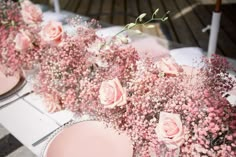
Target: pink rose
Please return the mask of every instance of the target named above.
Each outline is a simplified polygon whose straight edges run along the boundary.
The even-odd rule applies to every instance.
[[[158,62],[160,70],[167,76],[175,76],[179,74],[177,73],[183,72],[183,69],[176,63],[175,62],[172,58],[168,57],[164,57],[166,58],[161,58],[160,62],[159,60]]]
[[[44,95],[45,101],[46,106],[45,106],[47,111],[51,113],[61,111],[63,109],[61,103],[60,98],[56,95],[50,95],[46,94],[48,95]]]
[[[35,5],[29,1],[28,0],[24,0],[21,4],[22,11],[21,12],[24,22],[28,24],[35,24],[42,21],[42,12],[40,8],[39,8]]]
[[[15,44],[15,49],[18,51],[22,51],[26,50],[32,46],[31,40],[29,35],[30,34],[22,30],[18,33],[17,34],[14,40]]]
[[[63,28],[61,23],[59,22],[53,21],[51,21],[43,27],[41,34],[41,36],[43,40],[52,44],[59,44],[61,42],[63,34]]]
[[[126,104],[126,92],[124,88],[123,89],[118,78],[115,78],[115,79],[102,82],[99,92],[99,96],[100,98],[101,104],[106,105],[103,107],[108,108],[114,108],[116,106],[121,106],[125,104]]]
[[[160,115],[159,122],[155,130],[158,137],[158,140],[161,141],[166,144],[166,146],[170,149],[175,149],[181,146],[184,141],[184,131],[180,117],[180,115],[179,114],[175,114],[163,112],[161,112]]]

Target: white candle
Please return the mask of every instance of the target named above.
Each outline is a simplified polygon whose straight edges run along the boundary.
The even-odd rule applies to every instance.
[[[59,13],[60,11],[60,7],[59,0],[53,0],[54,2],[54,9],[56,13]]]
[[[208,47],[208,57],[209,57],[216,52],[217,43],[218,35],[220,27],[221,12],[213,12],[212,20],[211,24],[210,37]]]

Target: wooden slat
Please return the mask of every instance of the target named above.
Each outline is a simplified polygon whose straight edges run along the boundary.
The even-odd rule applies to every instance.
[[[227,11],[223,11],[228,9],[228,6],[225,10],[224,7],[225,9],[225,5],[223,5],[222,8],[223,9],[222,11],[221,26],[223,30],[224,30],[226,34],[231,40],[235,45],[236,43],[236,23],[232,22],[234,21],[232,20],[231,19],[226,13],[227,13]]]
[[[91,4],[89,8],[89,10],[87,14],[89,17],[94,18],[98,20],[99,20],[100,17],[99,16],[101,9],[102,4],[101,0],[91,0]]]
[[[112,24],[119,25],[124,25],[125,10],[124,6],[125,6],[124,2],[125,4],[125,0],[115,0],[113,5],[114,5],[113,15]]]
[[[181,11],[181,13],[183,17],[186,22],[186,23],[191,30],[192,35],[193,34],[192,38],[194,38],[198,46],[199,46],[204,50],[206,51],[208,47],[208,43],[205,41],[208,41],[208,35],[202,32],[202,29],[204,26],[201,22],[197,17],[193,11],[193,7],[186,2],[186,0],[178,0],[178,2],[176,3],[178,7]]]
[[[128,21],[127,20],[128,15],[127,4],[127,0],[124,0],[124,17],[125,15],[124,20],[124,24],[127,24]]]
[[[151,9],[148,1],[148,0],[143,1],[145,0],[139,0],[139,3],[138,3],[140,10],[140,14],[145,13],[147,13],[147,17],[151,17],[152,11],[152,7]]]
[[[222,10],[225,15],[226,13],[226,16],[232,20],[234,24],[234,27],[236,27],[236,15],[235,17],[236,13],[236,4],[230,4],[226,5],[223,5]]]
[[[77,7],[80,3],[80,0],[75,0],[77,1],[68,1],[68,5],[65,7],[65,11],[66,10],[73,12],[76,12],[77,11]]]
[[[90,0],[81,0],[80,4],[79,5],[76,10],[76,14],[77,13],[81,15],[85,15],[86,17],[87,10],[88,12],[89,4]],[[73,0],[72,3],[74,2]]]
[[[134,22],[137,16],[139,15],[137,3],[133,0],[128,0],[126,1],[127,7],[127,17],[128,15],[127,19],[127,23],[129,23]]]
[[[67,9],[70,3],[70,1],[61,0],[64,2],[61,4],[64,4],[63,9],[67,10],[66,9],[66,7]]]
[[[109,0],[112,1],[111,6],[111,14],[109,22],[110,23],[112,24],[114,15],[115,10],[114,12],[115,6],[115,0]]]
[[[170,19],[168,20],[171,20],[173,24],[173,28],[179,38],[180,43],[182,43],[191,46],[196,46],[197,44],[193,37],[192,33],[190,29],[187,25],[185,20],[184,20],[182,16],[176,19],[172,18],[177,14],[180,13],[173,0],[164,0],[163,3],[166,9],[170,11]]]
[[[166,32],[167,36],[168,39],[176,42],[180,42],[176,33],[172,27],[173,25],[171,20],[168,20],[162,23],[163,27],[167,29],[168,32]],[[163,16],[167,11],[168,11],[160,0],[150,0],[152,9],[152,12],[158,8],[159,8],[159,13],[156,15],[159,17]]]
[[[70,2],[69,1],[61,0],[59,1],[61,9],[65,9],[66,5]]]
[[[111,12],[112,8],[112,0],[104,0],[103,3],[102,11],[102,15],[100,16],[100,20],[105,22],[110,23]]]

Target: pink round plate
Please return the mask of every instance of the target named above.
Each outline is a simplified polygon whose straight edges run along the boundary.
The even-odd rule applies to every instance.
[[[65,128],[50,141],[44,153],[44,157],[132,157],[133,153],[133,149],[131,141],[128,136],[123,134],[119,134],[116,130],[107,127],[104,123],[97,121],[86,121],[77,123]]]
[[[20,74],[18,73],[16,73],[12,76],[7,76],[4,74],[5,68],[4,66],[0,65],[0,84],[1,82],[0,91],[0,96],[8,92],[14,88],[18,83],[20,80]]]

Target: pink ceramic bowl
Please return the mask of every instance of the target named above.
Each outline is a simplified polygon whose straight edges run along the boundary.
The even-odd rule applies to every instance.
[[[44,153],[44,157],[132,157],[133,153],[133,149],[132,144],[128,136],[123,134],[120,134],[115,130],[111,128],[107,128],[105,124],[101,122],[97,121],[86,121],[77,123],[65,128],[54,137],[49,143]]]

